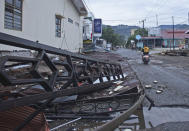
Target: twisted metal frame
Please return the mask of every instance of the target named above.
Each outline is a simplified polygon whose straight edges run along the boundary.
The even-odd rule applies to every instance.
[[[36,52],[38,53],[35,57],[11,56],[0,56],[0,83],[5,86],[3,88],[10,90],[11,89],[6,87],[19,86],[27,86],[33,84],[38,84],[42,86],[44,91],[43,93],[33,95],[18,97],[14,97],[14,99],[4,99],[4,97],[11,95],[4,92],[0,93],[0,111],[5,111],[16,107],[23,106],[27,106],[36,104],[40,107],[26,119],[22,124],[15,128],[15,131],[21,130],[24,126],[28,123],[41,111],[47,108],[47,107],[55,98],[59,97],[72,95],[77,94],[77,95],[92,92],[110,87],[115,80],[125,79],[120,64],[115,63],[111,62],[105,62],[102,60],[98,60],[75,53],[49,46],[35,42],[13,36],[4,33],[0,33],[0,44],[12,46],[22,48]],[[23,71],[22,73],[27,73],[31,76],[27,78],[20,78],[17,76],[12,76],[9,69],[15,67],[19,65],[24,65],[29,64],[29,71],[27,72]],[[45,66],[45,67],[49,69],[51,73],[44,77],[42,73],[39,69],[42,62]],[[51,56],[57,56],[63,58],[56,60],[52,59]],[[63,76],[63,74],[59,67],[63,68],[67,74]],[[54,88],[60,83],[62,84],[60,88]],[[39,104],[42,100],[46,100],[46,103]],[[97,83],[93,83],[97,80],[100,81]],[[82,86],[78,85],[81,81]]]

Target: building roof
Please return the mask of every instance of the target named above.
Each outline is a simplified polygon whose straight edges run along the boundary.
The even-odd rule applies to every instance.
[[[142,40],[146,40],[155,39],[162,39],[162,37],[160,36],[151,36],[147,37],[142,37]]]
[[[175,39],[182,39],[189,38],[189,34],[186,34],[186,30],[176,30],[175,29],[174,34]],[[173,30],[162,30],[161,32],[163,39],[172,39],[173,37]]]
[[[80,14],[80,15],[84,16],[85,14],[86,16],[88,12],[86,7],[83,1],[84,0],[71,0],[76,8]]]

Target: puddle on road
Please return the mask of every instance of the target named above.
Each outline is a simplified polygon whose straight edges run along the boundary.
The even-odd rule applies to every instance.
[[[149,112],[148,109],[149,108],[143,108],[143,112],[142,110],[138,111],[135,115],[132,115],[130,120],[125,121],[122,125],[120,125],[118,129],[114,130],[117,131],[125,131],[126,129],[129,131],[143,129],[152,128],[164,123],[171,122],[182,122],[189,121],[189,109],[179,108],[160,108],[154,107],[156,108],[152,108]],[[136,119],[131,119],[134,118]],[[139,118],[136,118],[137,117]]]
[[[156,64],[163,64],[163,61],[157,60],[152,60],[149,62]]]
[[[136,62],[138,64],[143,64],[142,58],[140,59],[131,59],[127,61],[130,63]],[[150,63],[155,64],[163,64],[163,61],[158,60],[154,60],[152,59],[151,58]]]

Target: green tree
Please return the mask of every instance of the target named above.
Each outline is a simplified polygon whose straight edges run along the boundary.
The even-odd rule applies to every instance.
[[[131,40],[134,40],[136,44],[137,40],[136,39],[136,35],[139,35],[143,37],[147,37],[148,35],[148,31],[146,29],[140,28],[141,29],[137,29],[134,34],[135,35],[131,35],[128,39],[126,46],[129,47],[131,44]]]
[[[103,27],[102,38],[106,40],[107,42],[112,43],[113,39],[114,33],[113,29],[109,26],[108,26],[104,28]]]
[[[114,47],[115,46],[120,45],[124,45],[125,44],[125,40],[123,35],[122,37],[121,35],[115,33],[113,29],[109,26],[108,26],[104,28],[103,27],[102,38],[105,39],[108,43],[112,43]]]
[[[137,29],[134,34],[136,35],[134,36],[139,35],[143,37],[147,37],[148,35],[148,31],[146,29],[140,28],[141,29]]]

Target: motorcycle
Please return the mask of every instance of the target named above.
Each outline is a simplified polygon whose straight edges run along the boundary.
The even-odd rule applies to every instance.
[[[150,60],[150,58],[149,54],[145,54],[147,55],[143,55],[142,58],[144,64],[148,64]]]

